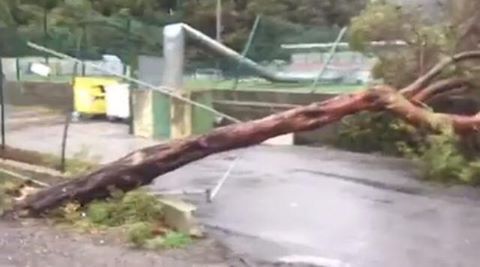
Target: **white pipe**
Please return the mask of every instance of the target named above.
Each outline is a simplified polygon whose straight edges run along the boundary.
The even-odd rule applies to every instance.
[[[241,55],[232,49],[220,43],[203,33],[184,23],[179,23],[166,26],[164,32],[169,33],[164,35],[164,44],[166,45],[175,42],[181,42],[180,39],[183,35],[195,41],[200,45],[220,56],[226,57],[235,61],[254,72],[261,77],[270,81],[275,82],[295,83],[300,82],[314,82],[316,75],[301,76],[289,74],[290,73],[272,71]],[[178,57],[177,61],[183,60],[184,55],[180,53],[180,48],[178,52],[171,55]],[[171,66],[166,65],[167,71]],[[177,36],[171,34],[177,32]]]

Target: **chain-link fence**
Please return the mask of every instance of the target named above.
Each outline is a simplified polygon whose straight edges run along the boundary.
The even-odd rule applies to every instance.
[[[348,87],[365,80],[366,72],[371,66],[371,60],[360,53],[349,51],[345,36],[339,40],[339,44],[334,44],[341,31],[341,28],[331,28],[295,24],[272,17],[259,15],[251,27],[248,37],[241,46],[238,41],[226,41],[227,45],[233,42],[237,47],[238,52],[272,71],[293,73],[302,76],[313,76],[320,73],[324,65],[329,65],[319,79],[322,87]],[[120,73],[125,74],[138,64],[138,55],[163,56],[163,28],[166,24],[148,24],[128,17],[118,16],[102,21],[90,21],[74,27],[58,26],[43,29],[44,33],[28,34],[20,33],[20,37],[52,49],[74,56],[91,63],[102,64],[107,68],[116,70]],[[5,74],[9,80],[65,82],[70,80],[73,74],[85,76],[101,76],[107,74],[81,65],[77,71],[71,62],[38,52],[21,45],[12,44],[1,49],[5,51],[3,59]],[[195,44],[188,44],[186,52],[186,60],[185,77],[188,87],[196,88],[201,87],[237,88],[257,86],[258,75],[235,61],[217,56]],[[50,73],[47,78],[36,75],[31,70],[32,64],[41,62],[50,66]],[[262,87],[283,88],[283,84],[275,85],[258,84]],[[3,32],[5,39],[11,39],[13,30]],[[331,61],[327,62],[332,51],[334,55]],[[105,58],[107,54],[115,57]],[[304,85],[294,87],[309,87]]]

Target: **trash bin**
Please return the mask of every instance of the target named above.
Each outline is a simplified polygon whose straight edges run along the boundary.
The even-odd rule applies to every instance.
[[[74,87],[74,108],[76,113],[81,116],[106,115],[105,87],[114,84],[118,84],[118,81],[114,79],[98,78],[94,78],[81,77],[75,78]]]
[[[113,84],[105,87],[106,115],[109,120],[122,119],[124,120],[130,118],[130,103],[129,101],[130,97],[129,84]]]

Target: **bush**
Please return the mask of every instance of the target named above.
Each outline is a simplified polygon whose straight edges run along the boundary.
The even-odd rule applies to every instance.
[[[448,182],[459,180],[463,169],[468,166],[468,161],[459,149],[459,143],[455,135],[444,134],[430,135],[427,139],[425,144],[421,147],[420,152],[413,156],[420,164],[425,178],[427,179]]]
[[[404,122],[391,116],[391,115],[382,113],[374,114],[367,112],[348,117],[342,121],[338,135],[334,142],[335,146],[346,150],[365,153],[380,152],[388,155],[399,156],[403,156],[406,149],[410,149],[414,150],[421,138],[421,136],[417,130]]]
[[[439,181],[445,183],[459,183],[473,185],[480,185],[480,159],[476,153],[472,153],[471,144],[465,143],[467,139],[459,138],[451,129],[437,134],[432,134],[428,136],[415,153],[406,153],[408,157],[418,162],[421,168],[424,178],[428,180]]]
[[[410,157],[417,161],[421,167],[425,179],[450,183],[462,183],[472,185],[480,185],[480,159],[465,147],[464,140],[459,139],[459,137],[450,131],[447,131],[442,133],[430,135],[428,137],[417,153],[410,154]]]
[[[461,183],[475,185],[480,185],[480,159],[477,155],[479,147],[466,137],[460,138],[449,129],[445,129],[439,134],[428,134],[421,129],[417,129],[387,114],[375,114],[365,113],[357,116],[352,116],[342,122],[340,132],[335,142],[336,146],[350,151],[367,153],[378,152],[389,155],[411,158],[419,164],[424,179],[448,183]]]

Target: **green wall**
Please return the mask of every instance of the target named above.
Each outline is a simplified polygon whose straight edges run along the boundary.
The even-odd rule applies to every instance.
[[[163,94],[159,92],[153,92],[152,98],[153,126],[153,137],[163,139],[170,138],[170,97]]]
[[[193,106],[192,111],[192,133],[196,135],[200,134],[204,134],[210,132],[213,128],[215,120],[215,115],[211,112],[201,108]],[[210,107],[212,107],[213,97],[212,91],[208,90],[209,91],[200,91],[192,93],[192,99],[193,101],[201,103]]]

